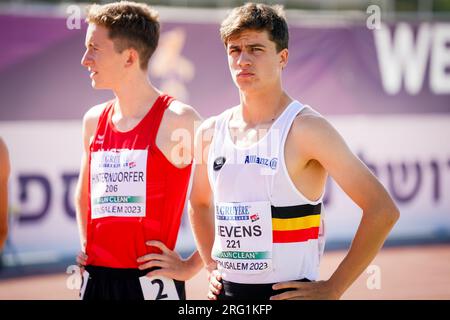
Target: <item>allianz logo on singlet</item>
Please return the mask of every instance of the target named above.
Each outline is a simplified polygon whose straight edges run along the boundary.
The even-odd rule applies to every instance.
[[[272,159],[260,157],[255,155],[248,155],[245,157],[244,164],[251,164],[251,163],[263,165],[267,167],[269,167],[274,170],[276,169],[278,161],[278,158],[272,158]]]

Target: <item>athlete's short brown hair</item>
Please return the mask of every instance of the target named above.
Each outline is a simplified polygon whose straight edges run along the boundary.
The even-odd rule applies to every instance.
[[[109,38],[114,41],[114,47],[119,52],[129,48],[135,49],[139,55],[141,69],[146,70],[150,58],[156,49],[159,40],[160,30],[159,15],[156,11],[146,4],[127,1],[122,1],[101,5],[95,4],[89,7],[87,15],[86,22],[106,27],[109,31]]]
[[[226,46],[229,39],[237,36],[245,30],[267,31],[269,35],[269,39],[275,43],[277,51],[278,52],[288,47],[289,37],[289,33],[284,11],[281,5],[272,5],[248,3],[240,7],[234,8],[221,24],[220,33],[223,42]]]

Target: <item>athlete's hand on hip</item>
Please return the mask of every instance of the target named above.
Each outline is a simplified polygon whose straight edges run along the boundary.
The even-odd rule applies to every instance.
[[[152,241],[147,241],[146,246],[153,246],[158,248],[163,252],[160,254],[153,253],[142,256],[136,260],[140,264],[138,269],[143,270],[155,267],[161,268],[149,272],[146,276],[151,277],[163,276],[181,281],[189,280],[194,275],[195,271],[193,271],[191,266],[187,260],[183,260],[178,253],[169,249],[166,245],[159,241],[154,240]]]
[[[209,275],[209,290],[207,296],[208,300],[217,300],[217,297],[222,289],[221,276],[220,272],[216,269],[217,270],[212,270],[212,271]]]
[[[272,296],[269,300],[319,300],[336,299],[340,299],[330,282],[328,281],[301,282],[297,281],[289,281],[287,282],[281,282],[273,285],[272,287],[274,290],[287,289],[293,289],[295,290],[288,291]]]
[[[76,259],[77,264],[80,269],[81,273],[83,273],[84,269],[85,265],[86,267],[88,256],[82,251],[80,251],[77,256]]]

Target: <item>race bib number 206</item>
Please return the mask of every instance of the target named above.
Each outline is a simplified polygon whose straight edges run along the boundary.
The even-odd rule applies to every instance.
[[[93,219],[111,216],[130,217],[141,217],[145,216],[146,208],[146,180],[147,150],[133,150],[124,149],[115,151],[101,151],[93,152],[91,156],[91,211]]]

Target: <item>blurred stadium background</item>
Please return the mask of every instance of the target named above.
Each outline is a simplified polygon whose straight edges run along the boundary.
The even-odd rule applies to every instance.
[[[282,80],[288,92],[303,103],[310,105],[327,117],[341,133],[354,151],[380,179],[400,207],[401,217],[374,263],[344,297],[351,299],[450,299],[450,107],[450,0],[386,0],[382,1],[344,0],[286,0],[274,2],[285,6],[290,27],[290,58]],[[92,90],[87,73],[80,64],[84,48],[85,24],[82,19],[88,2],[40,1],[0,1],[0,134],[8,144],[12,165],[10,185],[9,237],[0,258],[0,299],[75,299],[77,290],[71,290],[74,259],[79,247],[73,200],[81,153],[81,118],[89,107],[112,97],[110,92]],[[217,28],[229,9],[245,2],[228,0],[171,0],[167,1],[146,1],[159,9],[162,25],[160,45],[151,62],[149,76],[155,85],[195,107],[203,117],[214,115],[239,102],[237,91],[230,78],[224,51]],[[330,180],[326,192],[326,225],[327,241],[321,276],[326,279],[339,263],[349,246],[360,219],[361,210],[353,204],[337,185]],[[195,249],[187,215],[184,216],[176,249],[185,257]],[[188,283],[188,297],[202,299],[206,290],[204,273]],[[381,275],[382,286],[378,289],[375,275]]]

